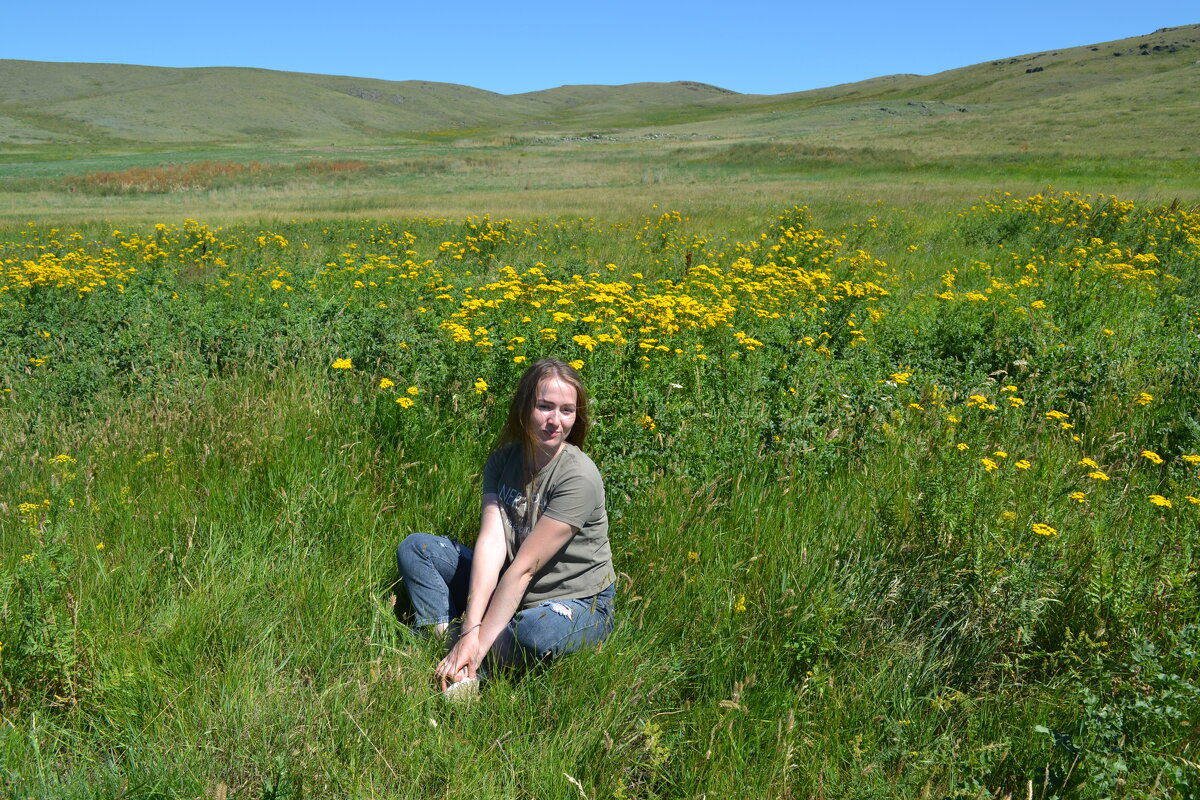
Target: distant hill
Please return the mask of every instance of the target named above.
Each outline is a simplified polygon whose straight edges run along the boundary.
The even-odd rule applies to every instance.
[[[397,144],[434,137],[443,141],[499,136],[528,137],[591,134],[638,136],[653,132],[739,139],[764,138],[939,152],[978,151],[1031,145],[1041,150],[1146,154],[1197,153],[1200,125],[1200,25],[1189,25],[1113,42],[1004,58],[928,76],[898,75],[787,95],[746,95],[694,82],[613,86],[566,86],[518,95],[502,95],[465,86],[421,81],[400,82],[241,68],[174,68],[0,60],[0,152],[19,153],[46,147],[91,147],[109,150],[257,144],[304,145]]]

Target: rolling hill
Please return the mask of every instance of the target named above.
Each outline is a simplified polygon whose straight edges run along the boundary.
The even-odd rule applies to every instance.
[[[123,65],[0,61],[0,155],[26,154],[50,147],[110,151],[244,145],[355,146],[423,141],[463,142],[500,136],[525,137],[688,135],[737,140],[762,139],[908,150],[917,153],[995,152],[1018,148],[1049,152],[1108,152],[1138,156],[1195,154],[1200,127],[1200,25],[1191,25],[1108,43],[1016,56],[927,76],[897,75],[788,95],[747,95],[693,82],[612,86],[566,86],[518,95],[502,95],[465,86],[423,81],[403,82],[237,68],[180,69]]]

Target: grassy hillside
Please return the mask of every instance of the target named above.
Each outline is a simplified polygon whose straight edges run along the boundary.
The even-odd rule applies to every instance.
[[[95,219],[229,219],[358,215],[374,216],[571,215],[623,218],[656,205],[715,219],[763,213],[798,201],[847,208],[871,203],[948,208],[998,190],[1032,194],[1049,186],[1093,193],[1112,192],[1147,201],[1200,201],[1200,164],[1195,121],[1200,115],[1200,26],[1192,25],[1110,43],[1017,56],[928,76],[896,75],[791,95],[747,96],[699,83],[564,86],[511,97],[462,86],[416,81],[398,82],[232,68],[186,69],[0,61],[0,221]]]
[[[1005,136],[978,138],[972,119],[1002,120],[1011,127],[1050,116],[1064,119],[1053,140],[1061,144],[1074,115],[1123,127],[1123,114],[1136,115],[1138,124],[1155,126],[1196,108],[1200,53],[1200,26],[1189,26],[1104,44],[1013,57],[928,76],[894,76],[820,90],[771,97],[744,95],[693,82],[562,87],[510,97],[462,86],[419,81],[396,82],[236,68],[173,69],[137,66],[0,61],[0,141],[12,148],[49,143],[140,144],[289,142],[335,144],[402,141],[407,133],[449,132],[457,137],[590,126],[630,129],[703,123],[708,131],[728,136],[799,133],[816,108],[836,106],[846,127],[902,145],[914,126],[933,140],[968,138],[981,148],[1005,141]],[[1192,131],[1177,126],[1157,148],[1191,147]],[[904,117],[909,124],[896,129],[878,124],[888,118],[863,112],[880,103],[885,114]],[[965,128],[947,128],[940,104],[953,104]],[[775,125],[763,124],[762,115],[782,115]]]

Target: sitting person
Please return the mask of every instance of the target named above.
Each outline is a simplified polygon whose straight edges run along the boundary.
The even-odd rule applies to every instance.
[[[553,658],[601,642],[612,628],[616,576],[612,564],[603,482],[597,467],[581,449],[588,431],[588,398],[580,377],[571,366],[557,359],[542,359],[529,367],[518,383],[502,433],[484,468],[480,530],[473,550],[444,537],[420,533],[409,535],[396,550],[400,577],[414,609],[416,624],[443,635],[461,617],[456,640],[435,670],[443,691],[465,679],[474,679],[487,656],[495,666]]]

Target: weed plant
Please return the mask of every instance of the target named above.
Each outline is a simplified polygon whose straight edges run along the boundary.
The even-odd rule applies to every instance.
[[[1103,197],[1050,193],[1021,198],[1000,195],[953,215],[916,217],[894,209],[828,229],[793,207],[733,233],[658,209],[638,220],[468,218],[208,224],[21,226],[0,234],[0,788],[13,797],[290,797],[1193,797],[1197,794],[1200,448],[1200,213]],[[394,610],[394,544],[418,529],[471,541],[478,522],[479,472],[516,380],[529,362],[551,353],[577,363],[595,396],[590,450],[605,476],[619,586],[617,629],[599,649],[490,682],[476,704],[445,706],[432,686],[437,644],[411,635]]]

